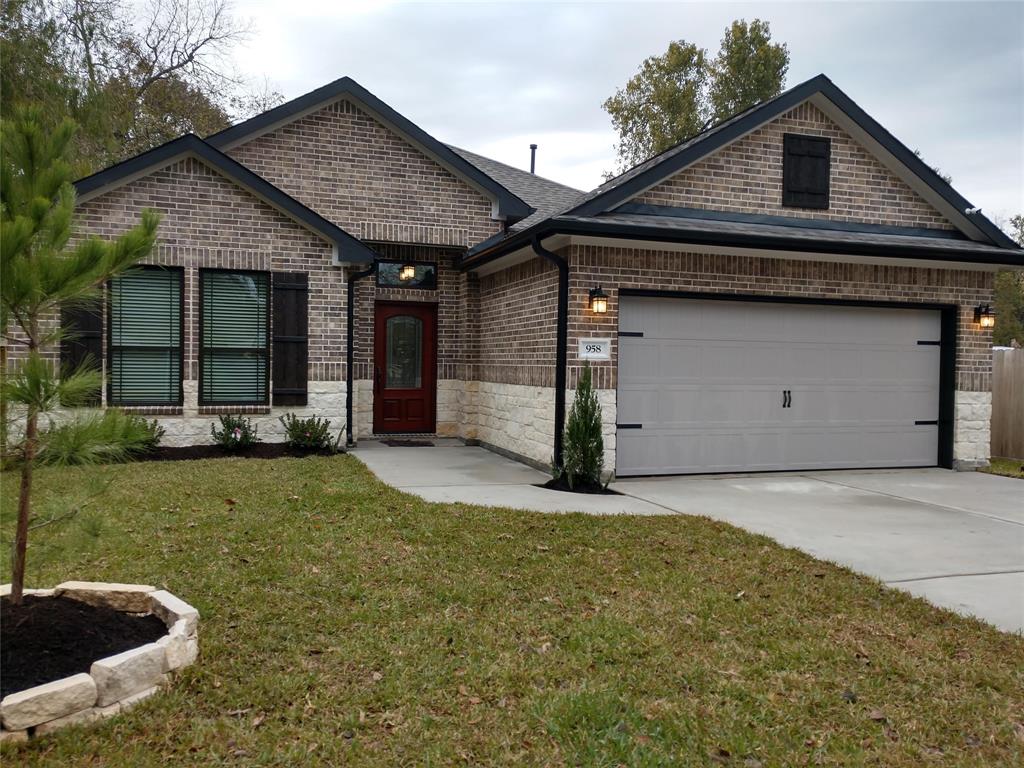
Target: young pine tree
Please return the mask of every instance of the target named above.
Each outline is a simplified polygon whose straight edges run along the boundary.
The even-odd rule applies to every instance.
[[[12,350],[19,349],[14,370],[5,375],[1,395],[5,405],[25,426],[14,449],[20,463],[20,485],[13,558],[11,602],[21,604],[24,585],[27,538],[30,525],[33,471],[41,453],[45,453],[49,424],[40,422],[62,405],[80,404],[100,387],[100,377],[87,362],[76,371],[58,371],[44,353],[59,342],[63,330],[53,321],[63,307],[98,302],[104,282],[137,264],[154,246],[159,218],[155,211],[144,212],[138,225],[110,243],[94,237],[72,243],[75,196],[68,154],[75,128],[69,120],[48,131],[38,110],[25,108],[0,124],[0,330]],[[60,429],[65,444],[73,444],[84,459],[131,450],[142,433],[114,421],[129,419],[116,411],[98,418],[95,413],[62,417]]]
[[[588,362],[581,373],[565,429],[563,448],[563,469],[570,488],[600,486],[603,467],[603,445],[601,408],[592,386],[592,372]]]

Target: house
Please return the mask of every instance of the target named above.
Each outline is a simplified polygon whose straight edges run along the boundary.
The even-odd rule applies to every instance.
[[[66,364],[91,353],[106,369],[102,402],[161,419],[168,444],[208,443],[210,423],[221,413],[250,413],[265,439],[281,439],[277,416],[288,411],[327,417],[354,442],[374,435],[411,433],[458,437],[541,466],[559,456],[567,403],[584,364],[591,364],[605,419],[607,465],[622,475],[903,466],[975,467],[988,461],[991,378],[991,302],[995,269],[1024,265],[1024,254],[1011,240],[823,75],[747,110],[585,193],[441,142],[346,77],[205,139],[188,135],[77,182],[82,229],[105,236],[122,232],[149,206],[163,212],[160,240],[147,268],[110,284],[104,316],[68,316],[83,332],[61,351]]]

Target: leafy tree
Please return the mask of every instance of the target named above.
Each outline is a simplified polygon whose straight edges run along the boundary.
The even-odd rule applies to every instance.
[[[625,168],[640,163],[701,130],[705,121],[707,81],[706,51],[691,43],[681,40],[671,42],[665,55],[650,57],[643,62],[639,72],[621,89],[603,103],[603,107],[610,115],[619,137],[617,148],[621,168]]]
[[[647,58],[635,76],[602,104],[619,135],[617,150],[620,171],[642,162],[696,134],[713,122],[722,120],[759,102],[777,95],[782,91],[789,62],[787,45],[772,43],[768,22],[756,19],[748,25],[744,20],[735,21],[725,32],[718,55],[712,60],[706,50],[684,40],[673,41],[664,55]]]
[[[588,362],[581,373],[565,428],[562,469],[571,489],[578,486],[591,487],[600,486],[604,455],[601,408],[597,396],[592,387],[592,372]]]
[[[257,93],[231,69],[229,55],[232,47],[247,36],[248,29],[233,15],[230,0],[148,0],[138,3],[127,0],[4,0],[0,17],[2,68],[0,75],[0,111],[7,115],[18,105],[37,104],[51,126],[67,115],[79,124],[74,151],[82,163],[81,173],[92,171],[165,142],[188,130],[204,136],[226,127],[235,118],[244,117],[280,102],[280,95],[266,90]]]
[[[143,213],[140,224],[110,243],[95,237],[72,240],[75,199],[72,168],[67,159],[75,128],[70,120],[61,121],[53,131],[45,131],[40,110],[23,110],[0,125],[0,329],[9,345],[19,349],[14,371],[5,375],[1,395],[6,408],[12,405],[25,424],[19,441],[20,485],[13,562],[11,601],[20,604],[24,585],[27,539],[31,518],[33,467],[48,451],[48,437],[53,435],[53,452],[61,455],[58,461],[70,462],[122,455],[145,446],[146,432],[130,426],[139,422],[114,411],[103,415],[72,413],[57,420],[58,407],[83,403],[100,386],[100,377],[88,361],[78,370],[59,372],[47,354],[61,338],[62,330],[54,320],[61,308],[98,301],[102,284],[133,266],[150,252],[155,241],[159,217],[153,210]]]
[[[996,327],[993,332],[993,343],[998,346],[1010,346],[1013,340],[1024,346],[1024,270],[1006,270],[997,274],[995,281],[994,308],[997,315]],[[1024,248],[1024,215],[1016,215],[1010,219],[1011,237]]]
[[[709,95],[711,115],[715,121],[720,121],[782,91],[789,64],[789,54],[786,44],[772,44],[769,23],[755,18],[749,25],[743,20],[734,21],[723,37],[718,55],[710,65],[711,73]]]

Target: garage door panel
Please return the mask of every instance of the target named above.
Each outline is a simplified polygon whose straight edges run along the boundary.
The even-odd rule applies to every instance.
[[[636,375],[630,380],[637,381],[642,380],[642,374],[647,371],[651,379],[656,379],[659,368],[659,350],[657,344],[645,343],[646,340],[626,337],[621,337],[619,341],[619,368],[633,371]]]
[[[917,342],[938,340],[942,325],[938,311],[707,300],[624,297],[620,309],[620,329],[643,333],[643,337],[620,337],[618,422],[642,425],[642,429],[619,430],[617,444],[617,470],[620,475],[934,465],[938,454],[938,428],[934,425],[915,425],[915,421],[936,421],[939,409],[940,347]]]
[[[620,387],[617,396],[617,419],[619,423],[631,424],[654,423],[658,421],[660,405],[657,384],[651,383],[646,385],[640,384],[631,385],[628,389]]]

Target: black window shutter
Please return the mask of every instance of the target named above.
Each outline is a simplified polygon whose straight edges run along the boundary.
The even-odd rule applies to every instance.
[[[784,134],[783,170],[783,205],[793,207],[827,209],[829,204],[830,138]]]
[[[273,326],[272,373],[274,405],[307,405],[308,331],[308,275],[304,273],[279,273],[272,274],[273,298],[272,316]]]
[[[90,367],[98,370],[102,369],[102,343],[103,323],[102,310],[98,307],[91,306],[87,307],[62,308],[60,321],[63,332],[60,353],[62,371],[69,372],[77,370],[88,360]],[[93,406],[99,405],[101,401],[100,391],[98,387],[94,395],[90,395],[82,404]]]

